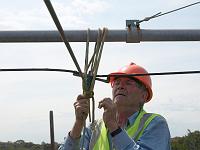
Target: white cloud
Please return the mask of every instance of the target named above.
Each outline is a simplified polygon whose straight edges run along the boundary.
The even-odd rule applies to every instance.
[[[26,30],[31,29],[29,30],[38,29],[46,29],[48,28],[53,29],[51,28],[56,29],[56,28],[50,15],[44,3],[39,3],[38,7],[34,7],[30,9],[14,9],[10,12],[9,4],[7,7],[1,8],[0,13],[1,22],[0,23],[0,30]],[[88,1],[75,0],[67,3],[66,1],[64,2],[57,2],[59,1],[52,2],[52,4],[59,19],[60,20],[63,27],[73,28],[82,27],[86,27],[89,25],[88,24],[87,20],[88,16],[94,16],[107,10],[108,6],[108,2],[107,4],[106,1],[95,0],[97,1]]]
[[[76,11],[77,12],[81,15],[94,15],[98,13],[104,12],[105,11],[109,8],[109,4],[105,1],[99,0],[75,0],[72,2],[72,6],[75,8],[77,8]]]
[[[49,21],[48,17],[45,15],[44,10],[45,9],[41,10],[36,9],[28,10],[24,10],[22,9],[21,11],[17,10],[10,11],[7,9],[1,9],[0,12],[1,21],[0,26],[0,30],[28,30],[41,28],[45,27],[49,27],[49,24],[51,23],[48,23]]]

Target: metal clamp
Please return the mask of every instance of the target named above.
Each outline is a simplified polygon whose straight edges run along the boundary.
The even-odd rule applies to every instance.
[[[129,43],[140,43],[141,39],[141,33],[140,28],[138,23],[136,23],[140,20],[126,20],[127,36],[126,42]]]

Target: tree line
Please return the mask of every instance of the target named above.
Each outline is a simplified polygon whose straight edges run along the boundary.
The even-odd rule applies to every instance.
[[[0,142],[0,150],[51,150],[51,145],[48,143],[43,142],[40,144],[35,144],[31,142],[26,142],[23,140],[18,140],[14,142],[9,141],[7,142]],[[59,149],[58,148],[60,145],[57,143],[55,143],[55,149]]]
[[[192,132],[189,130],[188,129],[188,134],[186,136],[180,137],[176,137],[172,138],[171,142],[172,150],[200,150],[200,131],[196,131]]]
[[[180,137],[175,137],[171,139],[171,144],[172,150],[200,150],[200,131],[196,131],[192,132],[189,130],[188,129],[188,134],[184,136]],[[40,144],[35,144],[31,142],[26,142],[23,140],[18,140],[14,142],[7,141],[9,142],[0,142],[0,150],[51,150],[51,145],[48,143],[43,142]],[[61,145],[57,143],[55,143],[55,149],[59,149],[57,148]]]

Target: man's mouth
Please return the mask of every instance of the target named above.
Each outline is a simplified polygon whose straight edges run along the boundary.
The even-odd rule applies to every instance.
[[[119,93],[120,94],[116,94],[115,97],[116,98],[118,96],[127,96],[125,94]]]

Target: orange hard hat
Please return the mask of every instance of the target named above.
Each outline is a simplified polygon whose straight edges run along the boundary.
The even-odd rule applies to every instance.
[[[135,64],[136,63],[130,63],[130,64],[123,67],[118,71],[116,72],[112,72],[114,73],[109,74],[109,82],[112,84],[116,77],[112,76],[113,75],[118,75],[122,74],[120,75],[127,74],[148,74],[148,73],[144,68],[140,66]],[[151,79],[149,75],[144,75],[146,76],[128,76],[134,78],[140,81],[146,88],[148,92],[148,97],[145,102],[146,102],[150,101],[153,95],[152,88],[152,84]]]

